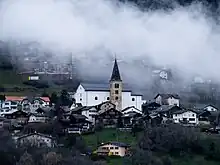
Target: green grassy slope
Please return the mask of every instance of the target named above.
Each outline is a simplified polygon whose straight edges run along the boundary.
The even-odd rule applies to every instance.
[[[61,87],[57,86],[52,86],[48,88],[44,89],[38,89],[32,86],[28,85],[24,85],[23,83],[22,76],[17,74],[14,70],[6,70],[0,69],[0,87],[2,87],[6,88],[6,91],[4,92],[0,92],[0,94],[11,95],[17,96],[30,95],[32,92],[34,96],[35,95],[40,95],[45,92],[49,94],[50,94],[53,92],[59,92],[63,89]],[[14,90],[17,88],[19,88],[19,90]]]
[[[131,145],[135,145],[137,140],[135,136],[134,138],[131,134],[132,133],[126,132],[117,131],[114,129],[104,129],[104,130],[100,132],[96,132],[95,134],[83,135],[84,140],[85,140],[87,145],[93,149],[95,150],[98,144],[97,145],[98,140],[100,143],[103,143],[111,141],[117,141],[127,143]]]
[[[22,84],[22,80],[20,75],[17,75],[15,71],[11,70],[0,70],[0,85],[8,86],[10,85],[14,85],[19,86],[17,85],[25,86]]]

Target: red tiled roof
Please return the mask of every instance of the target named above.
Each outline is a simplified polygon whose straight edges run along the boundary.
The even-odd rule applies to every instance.
[[[26,98],[28,97],[22,96],[4,96],[6,97],[6,101],[21,101]],[[41,97],[39,98],[46,102],[50,102],[50,98],[48,97]]]
[[[50,102],[50,98],[48,97],[39,97],[46,102]]]
[[[26,97],[22,96],[4,96],[6,97],[6,101],[21,101]]]

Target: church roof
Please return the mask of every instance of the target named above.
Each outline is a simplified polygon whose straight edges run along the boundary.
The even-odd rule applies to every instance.
[[[116,58],[114,64],[114,65],[111,78],[110,81],[122,81],[121,78],[118,66]]]
[[[104,84],[99,83],[101,84],[96,83],[98,84],[90,83],[81,83],[81,84],[85,90],[86,91],[110,91],[110,85],[108,83]],[[124,83],[123,85],[123,90],[121,91],[126,92],[131,92],[130,88],[126,85]]]

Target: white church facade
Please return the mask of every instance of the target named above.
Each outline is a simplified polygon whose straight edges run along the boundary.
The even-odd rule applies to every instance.
[[[136,108],[140,110],[142,109],[141,107],[145,100],[143,100],[142,95],[138,94],[134,94],[125,84],[123,84],[119,71],[117,62],[115,59],[115,61],[111,78],[109,82],[109,84],[97,84],[81,83],[78,87],[74,96],[76,103],[80,103],[84,106],[94,106],[104,102],[109,101],[116,105],[116,109],[121,111],[122,110],[128,107],[134,106]]]

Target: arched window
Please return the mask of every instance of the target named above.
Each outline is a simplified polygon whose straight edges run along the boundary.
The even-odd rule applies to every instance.
[[[132,101],[135,101],[135,98],[132,98]]]
[[[96,95],[95,100],[98,100],[98,97]]]

